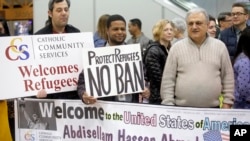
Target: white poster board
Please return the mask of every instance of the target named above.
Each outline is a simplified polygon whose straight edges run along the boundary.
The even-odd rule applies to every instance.
[[[83,48],[83,60],[84,72],[86,88],[86,92],[90,95],[96,97],[102,97],[118,95],[129,94],[141,92],[144,90],[144,79],[143,66],[140,45],[138,44],[130,44],[132,45],[111,46],[107,47],[95,48]]]
[[[1,79],[1,88],[2,92],[0,96],[0,99],[7,99],[12,98],[32,96],[36,95],[39,90],[45,89],[49,93],[55,93],[63,91],[68,91],[75,90],[77,85],[78,75],[83,70],[82,61],[82,48],[94,48],[93,39],[93,34],[89,32],[87,33],[56,34],[42,35],[21,36],[5,37],[1,37],[0,40],[1,45],[0,50],[0,63],[2,67],[0,75]]]

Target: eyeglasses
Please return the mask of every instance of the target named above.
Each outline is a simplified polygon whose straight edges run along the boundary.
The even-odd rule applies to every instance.
[[[231,13],[231,16],[237,16],[246,15],[246,13],[237,12],[235,13]]]

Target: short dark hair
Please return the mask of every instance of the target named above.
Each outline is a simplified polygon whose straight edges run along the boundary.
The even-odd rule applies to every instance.
[[[59,3],[65,1],[63,0],[49,0],[48,7],[49,11],[53,11],[54,5],[55,3]],[[45,23],[46,26],[51,24],[52,22],[51,23],[51,18],[49,15],[48,18],[46,22]],[[70,0],[64,0],[67,2],[68,6],[69,9],[71,2],[70,4]]]
[[[107,25],[106,25],[108,29],[111,25],[111,22],[116,21],[123,21],[125,24],[126,26],[126,21],[125,20],[121,15],[115,14],[116,15],[112,15],[108,18],[107,23]]]
[[[215,18],[211,15],[209,15],[209,21],[213,21],[216,22]]]
[[[231,12],[222,12],[220,13],[219,14],[217,19],[218,21],[218,25],[221,26],[220,23],[221,21],[225,21],[226,20],[226,16],[230,16],[229,17],[231,16]]]
[[[48,7],[49,10],[52,11],[54,7],[54,3],[57,3],[65,1],[63,0],[49,0]],[[70,0],[64,0],[67,2],[68,6],[69,8],[70,6]]]
[[[231,16],[231,12],[222,12],[220,13],[219,14],[217,19],[219,23],[219,21],[224,21],[226,18],[226,16]]]
[[[142,24],[140,19],[136,18],[133,19],[132,20],[131,18],[130,23],[135,26],[136,24],[141,31],[141,28]]]
[[[244,11],[245,14],[249,14],[249,12],[247,7],[245,3],[243,2],[236,2],[238,3],[234,3],[232,6],[232,8],[235,7],[242,7]]]

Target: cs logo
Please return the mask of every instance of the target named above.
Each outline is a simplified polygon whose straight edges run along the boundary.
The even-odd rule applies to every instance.
[[[28,45],[24,44],[18,45],[20,46],[15,45],[15,44],[18,40],[21,41],[23,40],[20,38],[15,38],[11,40],[10,45],[10,46],[6,48],[5,53],[7,58],[12,61],[21,60],[27,60],[29,57],[29,53],[24,49],[28,49]]]
[[[24,136],[25,140],[28,141],[35,141],[35,134],[31,134],[33,133],[30,131],[29,131],[25,133]]]

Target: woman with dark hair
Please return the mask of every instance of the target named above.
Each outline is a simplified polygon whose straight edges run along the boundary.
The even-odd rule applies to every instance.
[[[214,38],[217,38],[217,27],[215,18],[213,16],[209,15],[209,19],[208,30],[207,31],[208,35]]]
[[[243,109],[250,109],[250,46],[249,48],[250,42],[250,29],[245,29],[242,33],[237,46],[237,51],[235,56],[234,63],[233,68],[234,66],[235,87],[235,91],[234,93],[235,97],[234,108]]]

